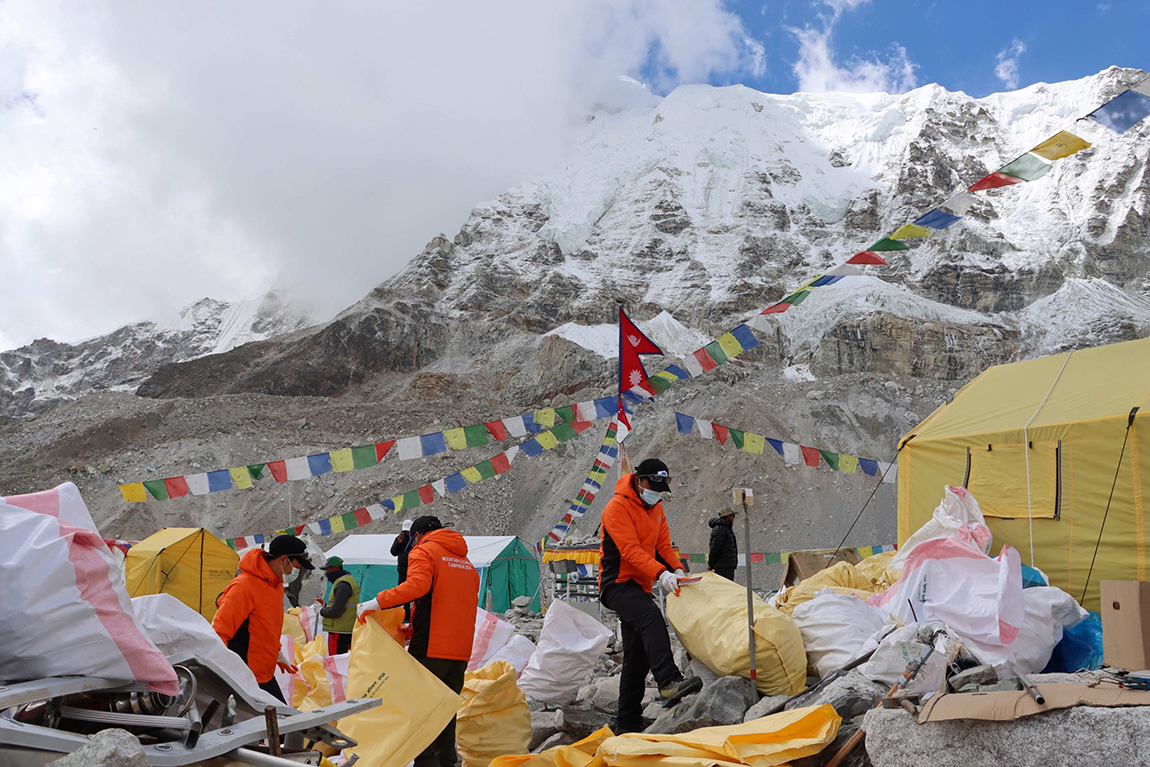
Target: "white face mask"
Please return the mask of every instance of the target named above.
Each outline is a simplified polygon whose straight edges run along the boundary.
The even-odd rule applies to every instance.
[[[649,489],[642,489],[640,495],[641,499],[648,507],[652,507],[660,502],[663,494],[659,492]]]
[[[289,568],[286,573],[282,573],[281,576],[282,581],[285,586],[289,585],[291,581],[293,572],[292,566],[289,559],[287,567]]]

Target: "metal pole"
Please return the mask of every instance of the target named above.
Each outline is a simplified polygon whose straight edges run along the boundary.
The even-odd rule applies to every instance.
[[[753,683],[757,683],[756,655],[756,646],[754,628],[751,554],[751,534],[749,518],[749,511],[745,493],[741,497],[744,514],[745,549],[744,553],[745,561],[746,587],[747,599],[750,675],[750,679]]]

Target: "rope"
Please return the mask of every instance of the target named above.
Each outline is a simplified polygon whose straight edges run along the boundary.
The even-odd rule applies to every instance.
[[[1034,568],[1033,514],[1032,516],[1031,481],[1029,459],[1030,442],[1028,436],[1028,429],[1048,400],[1074,352],[1069,352],[1064,360],[1062,367],[1042,400],[1039,404],[1030,418],[1024,426],[1024,457],[1026,470],[1027,484],[1028,516],[1030,552],[1030,565]]]
[[[1083,591],[1079,603],[1084,602],[1105,526],[1123,459],[1130,429],[1134,422],[1135,415],[1140,409],[1135,406],[1130,412],[1122,446],[1110,493],[1100,528],[1098,537]]]

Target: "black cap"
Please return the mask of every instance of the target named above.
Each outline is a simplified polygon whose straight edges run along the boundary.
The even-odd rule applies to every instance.
[[[285,555],[297,561],[301,569],[310,570],[315,569],[308,556],[306,543],[298,537],[290,535],[280,535],[273,539],[269,546],[267,554],[270,559]]]
[[[416,535],[426,533],[435,530],[442,529],[444,526],[436,516],[428,515],[416,518],[412,523],[410,531],[412,535]]]
[[[652,489],[658,492],[669,492],[670,489],[668,483],[670,476],[668,468],[665,463],[658,459],[648,458],[639,463],[635,470],[636,477],[647,479]]]

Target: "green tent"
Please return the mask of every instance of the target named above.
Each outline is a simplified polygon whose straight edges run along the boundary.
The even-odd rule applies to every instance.
[[[490,598],[491,611],[501,613],[510,609],[512,599],[521,596],[532,597],[531,610],[540,610],[539,562],[530,549],[515,536],[464,536],[468,546],[468,557],[480,574],[479,607],[486,609]],[[395,535],[358,534],[349,536],[327,552],[328,556],[338,556],[343,559],[345,569],[357,579],[361,586],[361,601],[371,600],[380,591],[395,587],[398,581],[397,560],[390,552]]]

